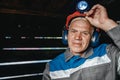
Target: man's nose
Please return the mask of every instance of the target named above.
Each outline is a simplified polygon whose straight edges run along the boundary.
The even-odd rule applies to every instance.
[[[82,33],[80,32],[75,35],[75,39],[81,40],[82,38]]]

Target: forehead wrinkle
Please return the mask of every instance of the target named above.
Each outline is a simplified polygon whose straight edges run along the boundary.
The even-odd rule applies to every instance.
[[[80,21],[78,20],[83,21],[85,22],[90,25],[88,26],[91,26],[91,34],[93,34],[94,30],[94,26],[84,17],[76,17],[78,18],[74,18],[71,22],[70,21],[69,28],[72,22],[73,23],[75,21]]]

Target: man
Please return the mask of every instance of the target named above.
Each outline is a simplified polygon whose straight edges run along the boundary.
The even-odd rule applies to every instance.
[[[68,29],[68,49],[64,52],[48,63],[47,64],[43,74],[43,80],[115,80],[116,78],[116,73],[120,74],[120,35],[119,37],[120,31],[120,25],[119,25],[114,21],[108,17],[106,9],[101,5],[99,4],[95,4],[90,11],[84,13],[85,15],[85,17],[78,16],[72,14],[72,19],[67,22],[66,22]],[[99,46],[95,47],[94,48],[90,46],[91,40],[94,30],[93,26],[95,26],[95,27],[103,30],[110,36],[114,43],[115,44],[100,44]]]

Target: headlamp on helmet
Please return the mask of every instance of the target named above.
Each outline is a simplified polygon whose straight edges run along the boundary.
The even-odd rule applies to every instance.
[[[83,0],[79,2],[78,3],[76,7],[77,11],[82,12],[80,13],[84,13],[84,12],[89,10],[90,7],[87,1]]]

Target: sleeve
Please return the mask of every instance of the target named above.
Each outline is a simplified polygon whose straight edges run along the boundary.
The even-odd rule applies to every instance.
[[[47,63],[44,71],[43,72],[42,80],[51,80],[49,73],[49,63]]]
[[[107,33],[109,36],[113,41],[116,46],[120,49],[120,25],[108,31]]]
[[[117,65],[116,63],[117,67],[117,71],[120,76],[120,25],[116,27],[107,32],[107,33],[109,36],[113,41],[116,47],[116,49],[115,47],[113,51],[117,54],[115,55],[116,57],[116,61]]]

